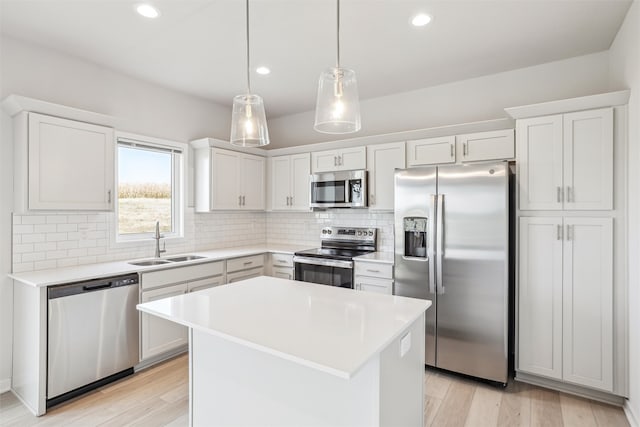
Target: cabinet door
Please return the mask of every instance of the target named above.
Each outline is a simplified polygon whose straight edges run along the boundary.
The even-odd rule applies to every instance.
[[[339,155],[337,151],[333,150],[328,151],[316,152],[311,153],[312,165],[312,172],[316,173],[334,171],[338,169],[338,159]]]
[[[360,276],[356,276],[354,281],[355,283],[355,289],[358,290],[379,293],[391,295],[393,291],[393,280],[380,279],[368,277]]]
[[[511,129],[506,130],[502,130],[461,135],[457,136],[456,138],[461,150],[463,162],[469,162],[490,160],[513,159],[515,156],[514,131]]]
[[[189,282],[188,285],[188,292],[194,292],[205,289],[211,288],[217,286],[223,285],[225,283],[225,279],[223,275],[220,276],[212,277],[198,280]]]
[[[562,217],[521,217],[519,223],[519,270],[518,293],[518,370],[556,379],[562,379],[562,274],[562,256],[563,236]]]
[[[141,360],[147,359],[154,356],[176,349],[188,343],[188,335],[186,327],[164,319],[145,313],[141,313]],[[182,294],[187,293],[187,284],[180,284],[141,293],[141,303],[162,299]]]
[[[366,147],[354,147],[356,148],[342,149],[339,153],[338,170],[360,170],[366,168]]]
[[[29,209],[82,210],[109,210],[113,209],[114,161],[115,146],[113,129],[105,127],[33,113],[29,113],[28,162],[28,189]]]
[[[309,179],[310,175],[310,156],[308,152],[303,154],[295,155],[290,156],[291,173],[290,184],[290,208],[294,210],[306,211],[310,211],[310,183]]]
[[[565,198],[564,208],[570,210],[609,210],[613,208],[613,112],[612,108],[603,109],[564,114],[564,172]]]
[[[218,210],[238,209],[241,207],[240,190],[240,169],[242,164],[240,153],[227,150],[211,149],[211,193],[211,210]]]
[[[562,210],[564,196],[562,176],[562,145],[562,115],[549,116],[518,120],[516,126],[518,177],[519,183],[519,209],[524,210]]]
[[[242,184],[241,188],[242,204],[242,209],[261,210],[265,210],[265,159],[259,156],[243,155],[242,160],[242,166],[240,170],[241,175],[239,178]]]
[[[273,210],[288,210],[290,203],[290,180],[291,173],[290,156],[271,157],[271,202]]]
[[[455,163],[456,159],[455,154],[455,136],[450,136],[446,137],[407,141],[407,166],[409,167],[440,164]]]
[[[612,218],[565,218],[565,226],[563,296],[563,315],[564,319],[563,338],[563,380],[570,382],[610,392],[613,390],[613,255]]]
[[[294,280],[294,269],[290,267],[279,267],[273,266],[272,271],[272,275],[273,277],[285,279],[290,280]]]
[[[252,278],[262,276],[265,274],[264,267],[255,268],[236,272],[227,274],[227,282],[232,283]]]
[[[367,146],[367,169],[369,172],[369,210],[394,210],[394,174],[396,168],[405,168],[405,142]]]

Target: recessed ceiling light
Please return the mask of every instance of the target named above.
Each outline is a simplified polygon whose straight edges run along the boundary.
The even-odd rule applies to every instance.
[[[158,10],[154,7],[148,4],[141,4],[136,7],[136,11],[141,15],[147,18],[157,18],[160,14]]]
[[[264,66],[259,66],[261,67],[257,67],[256,70],[257,73],[262,75],[266,75],[270,73],[270,69],[268,67]]]
[[[411,22],[413,26],[420,27],[425,26],[430,22],[432,18],[429,15],[425,14],[417,14],[412,18]]]

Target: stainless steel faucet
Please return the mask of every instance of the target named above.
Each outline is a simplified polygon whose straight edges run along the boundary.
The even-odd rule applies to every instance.
[[[166,242],[163,242],[163,248],[161,251],[160,246],[160,239],[164,237],[164,236],[160,234],[159,223],[159,221],[156,222],[155,234],[154,239],[156,240],[155,257],[156,258],[160,258],[161,253],[165,253],[166,251]]]

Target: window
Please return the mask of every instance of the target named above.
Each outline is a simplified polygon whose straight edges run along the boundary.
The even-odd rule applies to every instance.
[[[118,137],[117,154],[117,237],[118,241],[149,239],[151,234],[155,232],[156,222],[159,222],[160,230],[165,237],[179,237],[182,233],[181,185],[182,169],[182,149],[177,145],[161,144]]]

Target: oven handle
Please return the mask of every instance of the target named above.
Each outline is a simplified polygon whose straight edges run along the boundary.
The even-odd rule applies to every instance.
[[[312,258],[308,257],[294,256],[292,262],[297,263],[315,265],[333,267],[342,268],[353,269],[353,261],[336,260],[330,259]]]

